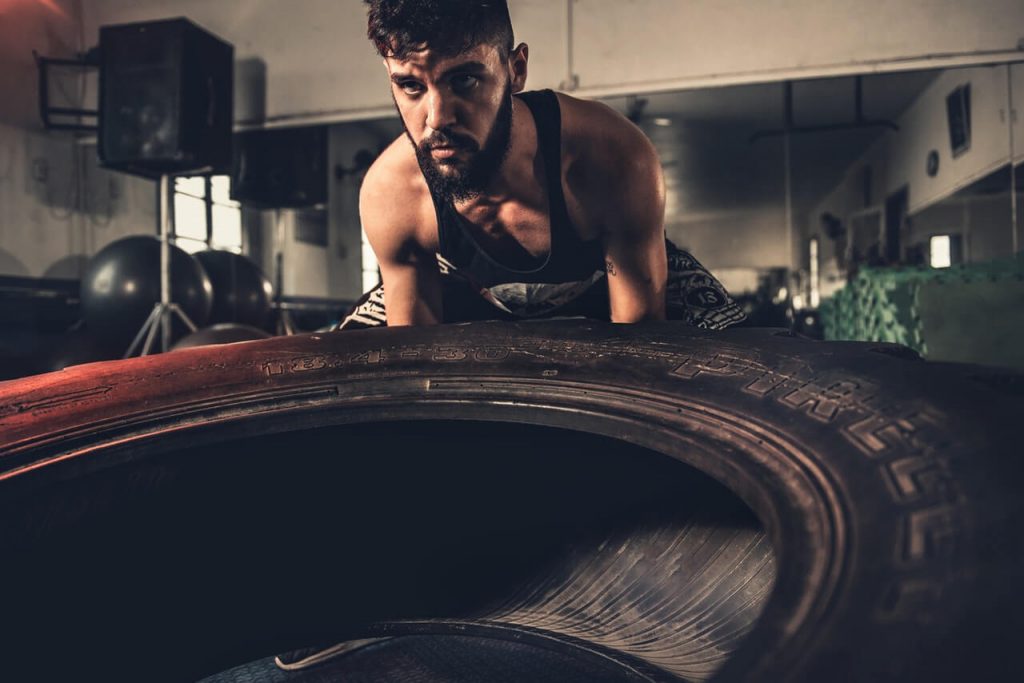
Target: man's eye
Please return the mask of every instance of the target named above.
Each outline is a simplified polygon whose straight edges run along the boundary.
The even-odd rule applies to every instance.
[[[465,92],[470,90],[477,84],[479,80],[476,76],[465,74],[454,76],[451,81],[453,89],[457,92]]]
[[[418,83],[414,82],[404,82],[399,84],[400,89],[405,93],[409,95],[415,95],[419,94],[422,90],[422,86]]]

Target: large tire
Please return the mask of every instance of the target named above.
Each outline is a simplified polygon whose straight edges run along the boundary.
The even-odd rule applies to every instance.
[[[892,345],[812,342],[761,329],[708,333],[671,322],[627,326],[563,321],[372,330],[289,337],[85,366],[0,385],[0,586],[0,677],[9,680],[186,680],[303,645],[388,635],[407,664],[425,635],[451,643],[449,665],[470,651],[476,679],[506,680],[480,662],[524,661],[523,646],[562,657],[557,665],[537,654],[542,670],[573,680],[776,682],[1022,680],[1022,575],[1020,419],[1024,413],[1020,377],[924,363]],[[728,499],[733,494],[750,507],[764,530]]]

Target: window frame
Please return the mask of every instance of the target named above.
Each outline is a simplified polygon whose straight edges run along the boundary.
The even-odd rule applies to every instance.
[[[241,224],[241,205],[237,203],[233,205],[215,201],[213,197],[213,181],[214,175],[227,177],[230,184],[230,176],[223,174],[204,174],[191,176],[177,176],[168,184],[169,188],[168,206],[170,222],[169,236],[171,243],[177,245],[179,240],[186,240],[190,242],[197,242],[201,241],[205,244],[205,248],[211,250],[216,249],[233,251],[240,254],[244,253],[245,241],[243,229],[241,232],[237,246],[214,245],[214,205],[231,208],[239,211],[239,218]],[[205,227],[205,235],[203,240],[178,235],[176,207],[175,199],[179,193],[185,196],[202,201],[204,205]],[[177,184],[178,178],[202,178],[204,190],[202,198],[193,194],[179,190]]]

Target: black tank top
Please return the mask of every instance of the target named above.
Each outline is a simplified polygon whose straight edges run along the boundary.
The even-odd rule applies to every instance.
[[[521,270],[507,267],[485,252],[466,229],[468,221],[457,212],[451,201],[433,196],[438,223],[440,256],[463,275],[485,288],[511,283],[533,284],[548,283],[592,282],[596,271],[603,271],[604,261],[601,240],[582,241],[572,227],[566,206],[561,181],[561,116],[557,97],[551,89],[517,94],[529,108],[536,124],[538,143],[546,175],[550,228],[550,249],[542,264],[535,269]]]

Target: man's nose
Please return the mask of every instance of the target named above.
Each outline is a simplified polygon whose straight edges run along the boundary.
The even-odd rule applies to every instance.
[[[427,116],[426,125],[430,130],[439,131],[455,123],[455,119],[454,108],[452,98],[446,97],[444,93],[435,91],[427,96]]]

